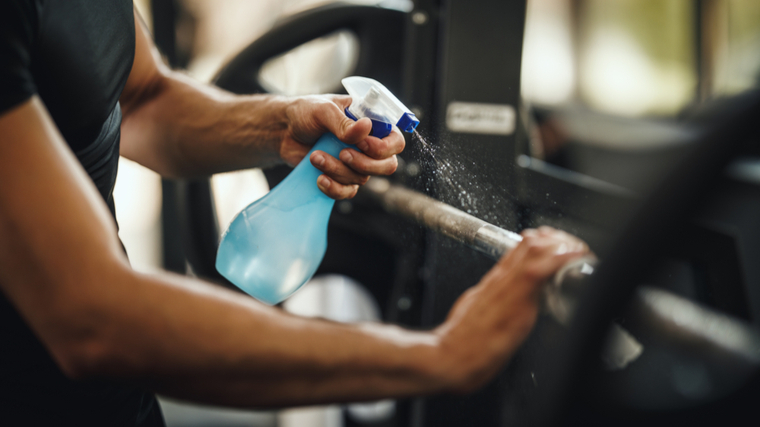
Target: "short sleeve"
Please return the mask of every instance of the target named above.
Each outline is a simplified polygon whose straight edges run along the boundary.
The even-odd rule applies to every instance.
[[[23,102],[36,93],[36,88],[30,68],[31,64],[31,54],[38,23],[38,6],[34,0],[0,0],[0,113],[5,111]]]

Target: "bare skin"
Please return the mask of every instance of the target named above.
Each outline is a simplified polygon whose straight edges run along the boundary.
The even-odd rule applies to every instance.
[[[235,293],[186,277],[168,274],[146,275],[132,271],[121,249],[112,218],[94,186],[63,140],[41,100],[36,96],[0,116],[0,287],[66,374],[72,378],[110,378],[129,382],[179,398],[240,407],[273,407],[474,390],[494,375],[524,340],[536,320],[540,284],[565,263],[588,252],[586,245],[570,235],[548,228],[523,232],[524,241],[456,302],[445,322],[432,331],[416,332],[379,324],[346,325],[294,316]],[[366,174],[381,173],[402,147],[394,136],[381,140],[366,137],[368,123],[346,123],[339,112],[346,99],[311,98],[291,100],[273,97],[235,97],[191,83],[165,70],[143,82],[134,71],[124,95],[124,154],[169,176],[189,176],[256,165],[298,161],[319,134],[328,128],[346,140],[366,143],[366,155],[354,154],[356,163],[345,164],[327,155],[323,167],[332,182],[322,190],[333,197],[350,197]],[[138,27],[138,54],[142,59],[153,55],[144,32]],[[294,117],[312,117],[299,124]]]
[[[292,98],[267,95],[237,96],[196,82],[181,74],[170,70],[163,64],[140,18],[136,14],[136,52],[133,67],[121,98],[124,117],[122,128],[121,154],[158,172],[164,176],[175,177],[206,176],[213,173],[253,167],[265,167],[284,162],[292,166],[298,163],[322,134],[331,132],[344,142],[358,147],[362,152],[349,148],[342,150],[339,160],[321,151],[314,152],[309,160],[324,174],[318,180],[318,187],[329,196],[338,199],[353,197],[361,184],[365,184],[370,175],[388,175],[396,171],[397,163],[396,155],[404,149],[405,140],[396,127],[388,137],[381,139],[370,136],[371,124],[369,119],[354,121],[346,117],[343,111],[352,102],[349,96],[329,95]]]

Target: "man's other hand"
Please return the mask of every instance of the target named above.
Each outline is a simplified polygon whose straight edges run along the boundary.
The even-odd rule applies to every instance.
[[[330,95],[297,98],[286,110],[289,126],[280,146],[280,156],[287,164],[294,166],[310,151],[311,147],[323,133],[332,132],[343,142],[358,147],[342,149],[338,160],[322,151],[315,151],[310,157],[311,164],[324,173],[317,180],[318,187],[328,196],[335,199],[353,198],[361,185],[365,184],[371,175],[389,175],[395,172],[398,164],[396,155],[403,151],[406,142],[399,129],[394,126],[391,134],[382,139],[370,136],[371,121],[366,118],[355,121],[345,116],[344,110],[351,104],[350,96]]]
[[[523,241],[499,261],[480,281],[477,285],[469,289],[459,298],[450,312],[446,321],[436,331],[440,336],[444,352],[448,357],[449,369],[452,376],[453,390],[467,392],[476,389],[492,378],[528,336],[534,325],[539,311],[541,290],[544,283],[562,267],[572,260],[589,254],[589,248],[584,242],[569,234],[549,227],[522,231]]]

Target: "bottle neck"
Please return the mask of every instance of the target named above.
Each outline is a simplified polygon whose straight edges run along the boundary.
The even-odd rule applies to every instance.
[[[317,186],[317,178],[323,173],[312,165],[310,159],[311,153],[317,150],[322,151],[338,159],[340,151],[350,146],[338,140],[332,133],[326,133],[317,141],[313,147],[290,174],[267,195],[267,202],[271,203],[284,210],[289,210],[307,203],[316,203],[332,208],[335,201],[323,193]]]

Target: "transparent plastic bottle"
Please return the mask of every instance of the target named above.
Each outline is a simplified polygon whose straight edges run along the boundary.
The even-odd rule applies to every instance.
[[[327,225],[334,201],[319,190],[315,181],[322,173],[310,163],[309,158],[313,151],[320,150],[337,158],[341,150],[349,146],[330,133],[321,136],[310,152],[285,179],[267,194],[244,209],[235,217],[222,237],[216,260],[216,268],[222,275],[248,294],[270,305],[279,303],[295,292],[313,276],[323,259],[327,245]],[[387,136],[395,125],[407,132],[413,131],[419,122],[413,114],[379,82],[363,77],[349,77],[341,80],[353,100],[345,115],[355,120],[368,116],[373,121],[372,135],[381,138]]]

